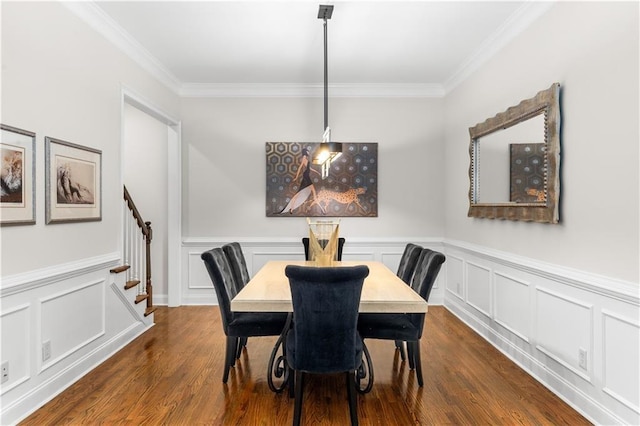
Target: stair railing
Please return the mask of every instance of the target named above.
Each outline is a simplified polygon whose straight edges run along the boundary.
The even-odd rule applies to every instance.
[[[153,232],[152,234],[151,222],[145,222],[142,218],[125,185],[124,187],[124,208],[125,212],[124,217],[124,264],[130,267],[125,271],[127,272],[125,289],[136,287],[136,295],[135,302],[136,304],[146,300],[145,317],[155,311],[152,299],[153,290],[151,276],[151,255],[150,251]]]

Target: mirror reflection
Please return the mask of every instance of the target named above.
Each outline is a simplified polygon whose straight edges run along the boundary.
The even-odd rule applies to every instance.
[[[547,89],[539,92],[533,97],[525,100],[469,128],[470,138],[469,152],[470,156],[469,175],[470,180],[468,216],[478,218],[502,219],[539,222],[544,223],[559,223],[560,175],[560,84],[554,83]]]
[[[546,166],[545,157],[545,142],[544,115],[540,114],[529,119],[479,138],[476,142],[477,153],[479,161],[477,171],[477,182],[476,203],[542,203],[546,202],[545,181]]]

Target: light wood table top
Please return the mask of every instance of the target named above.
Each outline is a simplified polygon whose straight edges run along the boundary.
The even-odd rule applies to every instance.
[[[381,262],[371,261],[343,261],[334,262],[334,266],[348,266],[365,265],[369,267],[370,273],[364,282],[359,309],[360,313],[420,313],[427,312],[428,306],[425,301],[392,271]],[[285,266],[290,265],[315,266],[315,262],[297,261],[268,261],[231,302],[231,311],[260,312],[293,312],[289,282],[285,274]]]

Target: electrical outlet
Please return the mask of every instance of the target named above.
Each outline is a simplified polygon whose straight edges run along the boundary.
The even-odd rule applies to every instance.
[[[579,348],[578,363],[580,368],[584,369],[585,371],[587,368],[587,352],[584,348]]]
[[[8,381],[9,379],[9,363],[10,362],[6,361],[1,364],[1,378],[0,383],[4,383]]]
[[[42,343],[42,359],[43,361],[47,361],[51,356],[51,344],[50,340],[48,340]]]

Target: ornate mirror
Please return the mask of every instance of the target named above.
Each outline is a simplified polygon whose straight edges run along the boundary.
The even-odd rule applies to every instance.
[[[469,195],[470,205],[468,217],[489,218],[555,223],[559,223],[559,205],[560,185],[559,178],[560,156],[560,128],[559,83],[554,83],[551,87],[491,118],[470,128],[470,165],[469,169],[470,185]]]

